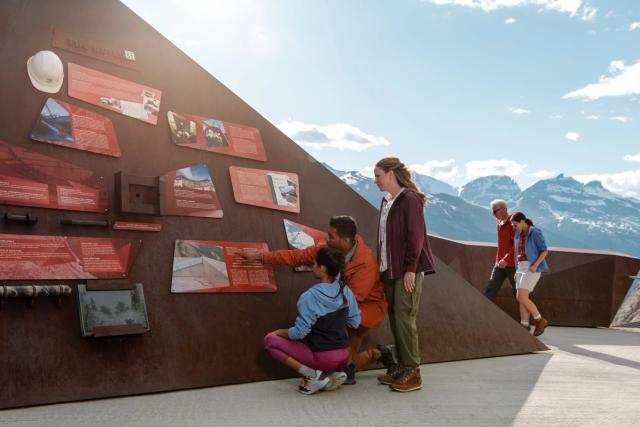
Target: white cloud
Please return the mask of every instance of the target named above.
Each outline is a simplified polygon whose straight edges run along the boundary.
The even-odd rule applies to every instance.
[[[595,174],[575,176],[574,178],[579,181],[585,183],[596,180],[600,181],[604,187],[610,191],[623,196],[628,197],[640,198],[640,169],[633,171],[629,171],[611,174]]]
[[[479,9],[489,12],[503,8],[530,6],[537,6],[544,10],[549,10],[563,13],[567,13],[571,16],[578,16],[584,20],[590,21],[594,19],[597,12],[597,8],[590,7],[581,0],[427,0],[431,3],[437,5],[453,5]]]
[[[570,141],[576,142],[580,137],[579,133],[575,132],[567,132],[565,135],[565,139],[572,140]]]
[[[613,116],[609,118],[612,120],[617,121],[618,121],[622,123],[627,123],[632,120],[630,117],[624,116]]]
[[[194,39],[190,39],[183,42],[184,46],[188,48],[196,47],[201,45],[201,41],[199,40]]]
[[[526,109],[522,108],[512,108],[510,107],[509,109],[513,114],[522,115],[530,113],[530,111]]]
[[[360,170],[360,172],[361,174],[367,177],[373,178],[374,176],[374,167],[372,166],[367,166]]]
[[[459,170],[455,165],[455,160],[449,159],[450,160],[438,161],[434,160],[428,161],[422,164],[416,164],[410,165],[410,168],[417,173],[434,177],[434,178],[447,181],[451,181],[456,179],[460,175]]]
[[[342,150],[350,150],[360,152],[375,146],[390,146],[389,141],[385,138],[368,134],[356,127],[349,124],[341,123],[325,125],[308,124],[298,121],[283,120],[277,125],[279,129],[301,146],[307,147],[319,150],[327,148],[332,148]]]
[[[528,176],[539,179],[544,179],[554,177],[558,175],[558,172],[552,171],[542,170],[531,173],[526,175]]]
[[[507,24],[514,24],[516,21],[516,19],[512,17],[509,18],[504,21],[506,25]]]
[[[595,100],[607,96],[620,96],[636,94],[640,94],[640,60],[633,65],[626,66],[622,60],[611,61],[609,68],[610,76],[600,76],[598,83],[593,83],[581,88],[568,93],[563,96],[563,99],[576,98],[580,98],[590,100]]]
[[[640,154],[635,154],[637,155],[625,155],[624,157],[624,161],[629,162],[640,162]]]
[[[582,8],[580,19],[584,21],[592,21],[594,20],[598,10],[597,8],[590,7],[586,5]]]
[[[635,30],[640,28],[640,22],[632,22],[629,26],[629,31],[635,31]]]
[[[587,115],[585,118],[585,119],[590,120],[597,120],[601,117],[598,115]]]
[[[495,175],[506,175],[512,177],[520,175],[526,167],[526,164],[521,164],[511,160],[486,160],[484,161],[470,161],[465,164],[465,171],[468,178],[473,179],[484,176]]]
[[[552,116],[550,116],[550,119],[556,120],[561,119],[563,119],[563,116],[558,114]]]

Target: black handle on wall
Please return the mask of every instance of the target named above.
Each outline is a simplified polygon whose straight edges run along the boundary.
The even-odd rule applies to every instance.
[[[6,212],[3,217],[4,223],[11,223],[11,222],[24,224],[29,225],[35,225],[38,221],[38,217],[31,217],[29,213],[23,214],[15,214]]]

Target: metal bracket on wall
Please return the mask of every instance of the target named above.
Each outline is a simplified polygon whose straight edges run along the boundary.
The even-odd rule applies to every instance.
[[[31,217],[29,213],[23,214],[16,214],[5,212],[3,218],[5,224],[10,223],[18,223],[28,225],[30,226],[36,224],[38,220],[37,216]]]
[[[0,309],[5,298],[29,298],[28,305],[33,308],[35,298],[44,297],[56,297],[57,299],[58,306],[61,306],[62,298],[71,294],[73,289],[68,285],[2,285],[0,288]]]

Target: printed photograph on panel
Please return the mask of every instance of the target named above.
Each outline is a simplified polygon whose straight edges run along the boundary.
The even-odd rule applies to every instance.
[[[224,252],[224,248],[221,246],[186,240],[176,240],[175,244],[174,253],[172,288],[172,292],[192,292],[205,291],[212,288],[221,288],[230,286]]]
[[[195,144],[197,141],[197,136],[196,132],[197,127],[195,122],[170,111],[167,114],[172,137],[174,144]]]
[[[207,147],[228,147],[229,145],[226,134],[223,122],[219,120],[213,119],[208,119],[203,122],[202,128],[206,143]]]
[[[65,142],[69,144],[73,143],[73,138],[71,128],[71,117],[70,112],[53,99],[49,97],[42,111],[39,119],[36,123],[29,137],[37,140]]]
[[[274,203],[281,206],[288,206],[293,207],[297,206],[298,200],[298,192],[296,183],[290,180],[288,176],[283,174],[270,173],[268,174],[272,197]]]

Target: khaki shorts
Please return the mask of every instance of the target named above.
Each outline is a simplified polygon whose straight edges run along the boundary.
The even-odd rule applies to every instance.
[[[539,280],[541,276],[541,272],[533,272],[529,271],[531,264],[529,261],[518,261],[517,268],[515,276],[517,289],[525,289],[530,291],[533,291]]]

